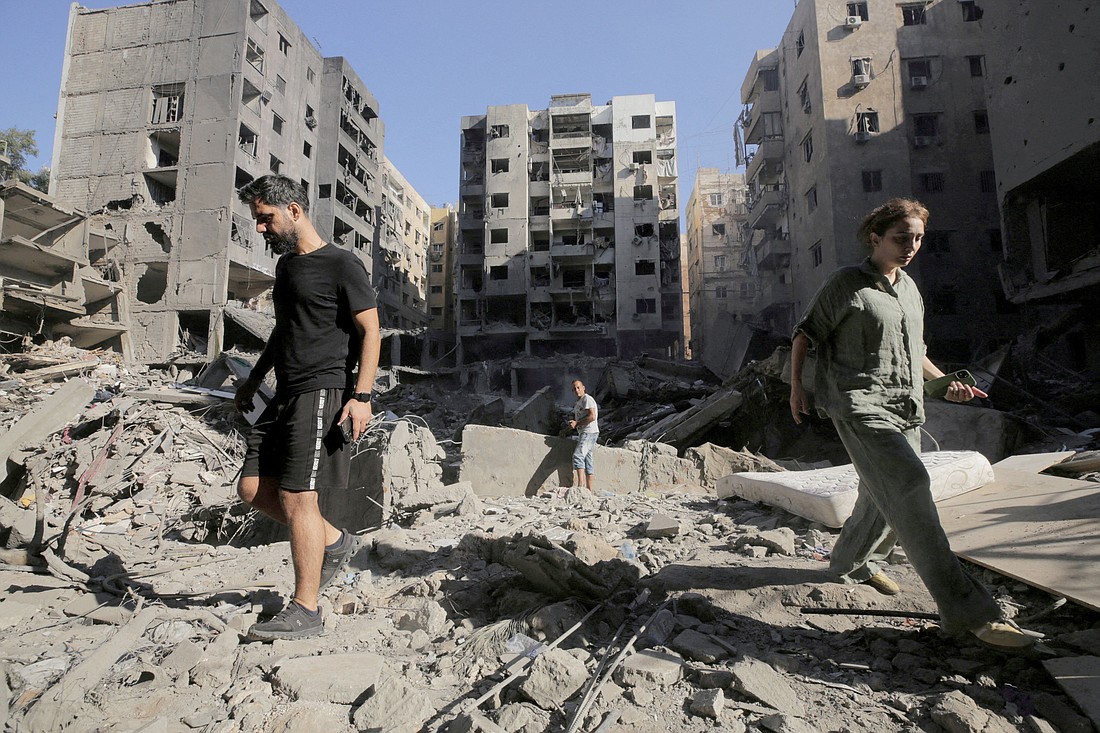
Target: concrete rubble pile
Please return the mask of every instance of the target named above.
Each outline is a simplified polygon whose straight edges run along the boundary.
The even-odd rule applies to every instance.
[[[905,589],[898,597],[830,582],[825,562],[837,531],[776,509],[713,494],[716,480],[734,470],[782,470],[752,444],[800,446],[756,413],[782,384],[778,364],[757,365],[721,385],[676,380],[675,414],[685,426],[679,446],[626,435],[651,429],[675,413],[633,422],[619,446],[603,446],[598,493],[564,486],[555,467],[568,440],[511,425],[526,400],[506,402],[498,425],[468,424],[451,445],[467,404],[485,404],[498,395],[463,396],[433,383],[397,386],[381,398],[388,411],[370,425],[345,496],[325,497],[335,522],[360,531],[365,546],[322,598],[326,634],[294,642],[245,643],[241,633],[259,618],[280,610],[293,588],[287,546],[274,530],[241,511],[233,492],[245,424],[228,403],[234,366],[226,366],[226,385],[179,387],[179,374],[120,365],[101,354],[67,352],[6,358],[0,385],[0,428],[28,439],[8,447],[0,526],[6,564],[0,564],[0,724],[13,731],[271,731],[587,731],[648,733],[654,731],[1089,731],[1096,721],[1055,683],[1043,663],[1100,653],[1100,614],[984,570],[974,569],[1010,614],[1045,635],[1040,653],[1008,658],[965,639],[944,638],[928,617],[936,607],[901,555],[890,572]],[[28,371],[89,361],[62,381],[26,377]],[[549,466],[534,483],[504,470],[529,461]],[[546,424],[546,396],[518,414],[530,424]],[[1074,475],[1095,475],[1094,454],[1079,454]],[[729,433],[726,446],[704,441],[720,422]],[[744,396],[740,407],[716,407],[734,391]],[[218,381],[209,370],[191,382]]]

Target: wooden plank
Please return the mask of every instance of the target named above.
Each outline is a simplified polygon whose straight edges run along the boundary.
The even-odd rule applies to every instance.
[[[1092,656],[1054,658],[1043,661],[1043,665],[1063,689],[1090,719],[1096,728],[1100,731],[1100,657]]]
[[[1006,457],[994,465],[995,472],[1006,470],[1037,474],[1056,464],[1062,463],[1066,459],[1076,454],[1073,450],[1057,452],[1034,454],[1023,454]]]
[[[955,552],[970,561],[1096,610],[1100,610],[1100,483],[1091,482],[1014,470],[1001,462],[994,466],[995,482],[938,504],[941,521]]]

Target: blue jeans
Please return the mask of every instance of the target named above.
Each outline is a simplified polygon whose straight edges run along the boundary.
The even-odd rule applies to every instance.
[[[573,469],[579,470],[583,468],[587,474],[594,476],[593,453],[599,434],[598,432],[579,434],[577,441],[577,445],[573,453],[572,460]]]
[[[951,549],[932,498],[928,473],[919,457],[920,435],[917,427],[902,430],[884,421],[854,422],[834,419],[834,424],[860,479],[856,504],[832,550],[830,568],[846,583],[860,583],[874,575],[897,541],[903,545],[909,562],[923,581],[938,606],[942,627],[949,632],[965,631],[1001,617],[999,608],[988,591],[967,574]]]

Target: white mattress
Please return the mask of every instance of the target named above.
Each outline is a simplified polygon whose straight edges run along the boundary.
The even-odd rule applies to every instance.
[[[858,477],[853,466],[848,464],[823,469],[781,472],[747,472],[737,473],[718,479],[717,490],[719,499],[735,496],[768,504],[831,527],[841,527],[851,513],[857,497]],[[976,489],[994,480],[993,468],[981,453],[973,451],[942,451],[922,454],[921,458],[929,472],[934,500],[939,501]]]

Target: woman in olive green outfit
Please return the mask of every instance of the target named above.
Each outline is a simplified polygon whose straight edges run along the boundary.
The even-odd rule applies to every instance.
[[[878,565],[899,540],[910,562],[938,604],[942,627],[950,633],[969,632],[988,644],[1005,648],[1030,646],[1032,638],[1004,620],[991,594],[965,572],[949,545],[932,498],[928,473],[920,459],[920,426],[924,421],[923,380],[944,375],[926,356],[923,335],[924,304],[914,281],[903,271],[920,249],[929,211],[917,201],[894,198],[871,212],[858,230],[861,241],[870,248],[870,255],[861,265],[842,268],[831,275],[812,300],[796,329],[792,344],[791,409],[796,423],[809,413],[809,403],[801,382],[802,366],[810,345],[816,347],[818,363],[815,392],[818,405],[833,421],[860,478],[856,504],[831,553],[831,569],[846,583],[865,583],[888,595],[900,590]],[[961,382],[952,382],[945,399],[961,403],[986,394]]]

